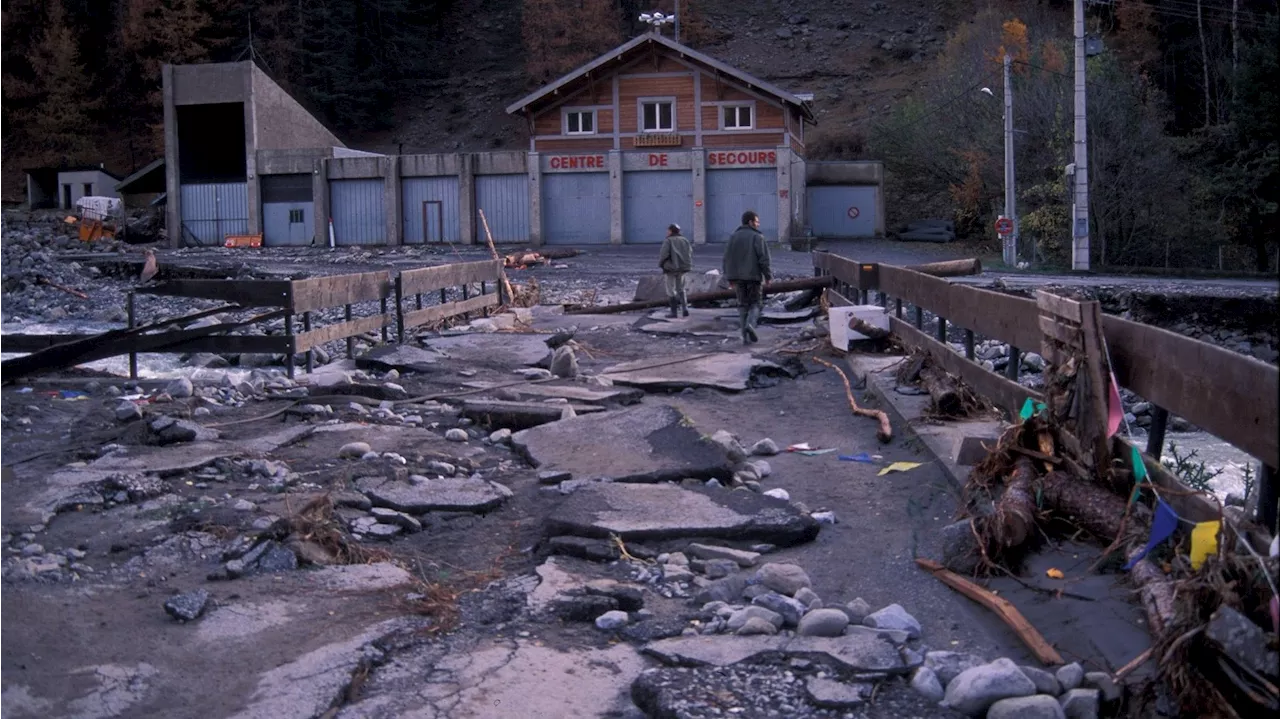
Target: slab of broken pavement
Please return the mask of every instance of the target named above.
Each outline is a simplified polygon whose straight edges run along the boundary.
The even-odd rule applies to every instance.
[[[694,308],[690,318],[667,319],[664,312],[568,316],[550,306],[521,309],[319,368],[293,382],[273,368],[212,382],[148,384],[98,377],[68,398],[54,379],[4,389],[3,711],[6,717],[672,717],[1011,716],[1092,716],[1116,697],[1108,676],[1143,641],[1137,615],[1106,586],[1083,589],[1100,621],[1013,580],[997,585],[1072,663],[1043,669],[1003,622],[917,567],[912,559],[942,553],[959,492],[953,439],[910,426],[922,409],[878,386],[865,357],[834,358],[819,317],[773,305],[754,346],[740,345],[734,307]],[[850,414],[840,376],[794,351],[803,344],[867,380],[856,399],[891,412],[895,438],[879,443],[876,422]],[[948,430],[992,437],[995,423]],[[880,474],[893,462],[916,463],[909,471]]]

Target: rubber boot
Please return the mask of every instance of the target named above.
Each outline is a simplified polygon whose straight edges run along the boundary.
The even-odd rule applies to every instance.
[[[682,314],[685,318],[689,317],[689,311],[687,299],[687,295],[683,293],[679,297],[680,302],[680,306],[682,310]]]
[[[676,318],[678,315],[677,309],[679,300],[676,298],[670,298],[669,301],[669,311],[668,318]]]
[[[755,329],[758,319],[760,310],[758,306],[753,306],[747,310],[744,326],[744,332],[749,338],[751,343],[758,342],[758,335]]]
[[[739,312],[741,333],[743,345],[752,343],[750,329],[748,323],[748,313],[747,308],[739,307]]]

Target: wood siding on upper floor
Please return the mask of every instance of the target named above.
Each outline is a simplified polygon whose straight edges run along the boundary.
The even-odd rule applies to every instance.
[[[797,111],[774,100],[768,93],[749,91],[723,75],[719,78],[671,56],[659,54],[596,71],[603,73],[587,88],[580,89],[534,117],[532,148],[538,151],[564,152],[577,151],[590,152],[614,148],[615,112],[617,121],[617,150],[650,149],[635,147],[635,134],[641,134],[639,104],[640,98],[675,98],[675,131],[681,142],[662,149],[688,149],[699,146],[720,148],[803,147],[798,137],[801,119]],[[596,107],[596,134],[570,137],[563,133],[562,113],[565,108]],[[721,130],[723,103],[751,103],[754,109],[752,130]],[[617,106],[613,107],[616,87]]]

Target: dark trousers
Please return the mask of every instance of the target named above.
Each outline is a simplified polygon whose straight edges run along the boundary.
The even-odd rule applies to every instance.
[[[758,320],[762,303],[762,283],[749,281],[733,281],[740,319],[744,329],[748,327],[754,328]]]

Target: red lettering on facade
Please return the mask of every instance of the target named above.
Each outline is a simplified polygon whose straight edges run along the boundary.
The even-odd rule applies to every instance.
[[[605,159],[604,155],[596,155],[592,156],[551,156],[549,162],[549,167],[554,170],[559,169],[589,169],[593,168],[600,169],[606,167]]]
[[[708,153],[708,165],[777,165],[777,151],[748,151],[728,152],[721,151]]]
[[[663,167],[668,166],[668,155],[665,153],[651,153],[649,156],[649,167]]]

